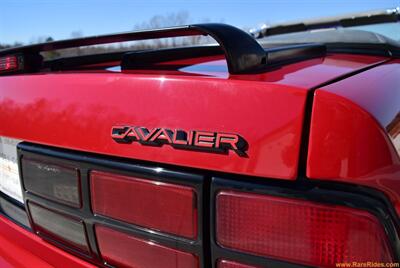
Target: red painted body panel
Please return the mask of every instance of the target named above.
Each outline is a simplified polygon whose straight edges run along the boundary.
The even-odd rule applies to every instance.
[[[0,135],[52,146],[102,154],[246,175],[293,180],[297,177],[298,163],[306,100],[309,89],[346,74],[388,60],[382,57],[359,55],[337,54],[286,65],[259,74],[245,75],[228,75],[225,61],[218,57],[177,62],[182,66],[177,70],[160,71],[142,70],[128,72],[98,71],[63,72],[8,76],[0,77]],[[395,203],[399,200],[399,159],[392,142],[398,140],[398,123],[395,119],[398,105],[394,77],[398,76],[398,61],[369,70],[366,77],[361,74],[348,78],[337,84],[351,81],[349,85],[335,87],[336,83],[316,91],[310,135],[310,154],[308,159],[307,176],[319,179],[333,179],[369,185],[385,191]],[[233,152],[224,154],[179,150],[165,145],[161,147],[142,146],[138,143],[128,144],[119,144],[112,140],[110,130],[114,125],[130,125],[150,128],[161,127],[171,129],[198,130],[239,134],[249,143],[248,157],[242,157]],[[88,264],[48,244],[35,235],[0,217],[0,267],[93,267]],[[367,97],[359,97],[360,85],[373,91]],[[381,91],[373,90],[376,86],[371,79],[376,79]],[[351,164],[351,168],[343,169],[343,160]]]
[[[0,77],[0,135],[48,145],[124,157],[234,173],[288,179],[295,179],[297,175],[300,140],[303,125],[304,105],[308,88],[347,73],[384,60],[380,57],[353,55],[329,55],[329,56],[287,65],[256,75],[231,76],[224,78],[218,77],[204,77],[200,71],[195,75],[172,75],[102,72],[43,74]],[[112,125],[128,125],[141,126],[149,128],[162,127],[173,129],[198,130],[233,133],[241,135],[249,144],[248,157],[241,157],[231,152],[227,155],[173,149],[169,146],[155,147],[142,146],[136,143],[130,145],[116,143],[109,137]]]
[[[316,91],[314,101],[311,124],[309,150],[307,169],[307,176],[316,179],[340,181],[370,186],[379,189],[388,195],[400,213],[400,78],[400,60],[394,60],[385,64],[325,87]]]
[[[94,268],[96,267],[49,244],[36,235],[18,226],[2,216],[0,216],[0,267],[5,268],[19,268],[38,267],[42,268],[59,267]]]
[[[159,77],[142,75],[104,74],[70,74],[38,75],[2,78],[0,82],[1,91],[0,110],[0,120],[3,124],[0,135],[18,138],[23,140],[67,148],[145,160],[254,175],[294,179],[296,175],[297,163],[306,91],[292,87],[287,87],[257,82],[249,82],[214,79],[171,77]],[[228,155],[192,151],[178,150],[169,146],[155,147],[144,146],[138,143],[128,144],[120,144],[111,139],[111,128],[115,125],[128,125],[141,126],[149,128],[162,127],[173,129],[198,130],[235,133],[240,135],[249,142],[248,158],[241,157],[232,152]],[[253,122],[265,122],[260,125]]]

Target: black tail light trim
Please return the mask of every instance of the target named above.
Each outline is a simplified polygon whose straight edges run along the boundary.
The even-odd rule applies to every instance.
[[[24,143],[19,143],[18,148],[19,163],[21,166],[21,159],[27,158],[63,166],[76,167],[80,173],[80,184],[82,200],[82,204],[81,208],[76,208],[44,198],[24,188],[24,201],[27,207],[26,209],[33,231],[38,233],[42,238],[51,243],[94,264],[105,267],[111,267],[105,264],[101,258],[96,239],[94,228],[96,224],[100,224],[104,226],[130,234],[140,239],[150,240],[162,245],[187,252],[197,255],[200,261],[200,267],[208,267],[204,262],[203,225],[203,176],[195,173],[184,172],[176,171],[172,169],[142,164],[135,164],[125,161],[116,161],[109,158],[101,157],[90,157],[86,154],[77,153]],[[198,230],[196,241],[186,238],[164,233],[114,219],[105,216],[93,214],[91,209],[90,188],[90,170],[101,171],[130,176],[137,176],[148,179],[163,182],[192,187],[196,192],[198,217],[197,222]],[[87,238],[89,246],[89,253],[81,252],[74,248],[38,231],[29,212],[29,203],[34,203],[53,212],[61,214],[73,218],[82,220],[87,234]],[[23,181],[24,175],[22,170],[21,175]]]
[[[0,215],[3,215],[17,224],[22,227],[29,230],[31,229],[30,226],[28,217],[25,210],[25,207],[21,204],[4,194],[0,192]]]
[[[57,212],[81,219],[85,223],[91,254],[83,258],[92,263],[105,267],[111,267],[102,262],[97,245],[94,229],[95,223],[131,234],[141,239],[151,240],[165,246],[195,254],[199,256],[200,268],[216,268],[218,259],[225,259],[259,267],[304,267],[306,266],[279,260],[252,255],[220,247],[216,242],[215,225],[215,201],[216,193],[221,190],[237,190],[250,193],[266,194],[275,196],[307,200],[325,204],[340,205],[365,210],[377,217],[383,225],[388,236],[397,262],[400,260],[400,222],[392,205],[385,195],[371,188],[347,184],[317,181],[311,181],[303,178],[294,182],[221,173],[141,161],[130,160],[112,156],[104,156],[32,144],[23,142],[18,145],[18,152],[19,160],[25,156],[61,164],[76,165],[81,171],[82,208],[77,209],[46,199],[24,190],[25,205],[29,200]],[[160,181],[193,187],[197,192],[198,215],[198,240],[192,240],[151,230],[99,215],[93,215],[91,210],[89,173],[91,169],[124,175],[137,176]],[[48,241],[74,254],[78,254],[66,246],[54,241]]]

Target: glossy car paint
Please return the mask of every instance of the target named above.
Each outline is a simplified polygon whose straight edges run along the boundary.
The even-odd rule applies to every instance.
[[[35,234],[18,226],[6,218],[0,215],[0,267],[5,268],[19,268],[38,267],[42,268],[59,267],[93,268],[96,267],[76,257],[71,255],[60,249],[47,243]]]
[[[297,175],[299,152],[307,93],[309,88],[348,73],[385,60],[381,57],[354,55],[328,55],[328,56],[272,68],[261,74],[228,76],[225,60],[208,63],[217,67],[212,76],[204,66],[196,71],[203,62],[185,66],[171,74],[156,73],[143,70],[126,73],[114,72],[78,72],[10,76],[0,77],[0,121],[2,125],[0,135],[53,146],[130,158],[233,173],[294,180]],[[177,150],[169,146],[155,147],[146,147],[139,144],[120,144],[111,139],[111,128],[115,125],[128,125],[145,126],[149,128],[162,127],[172,129],[193,129],[206,131],[235,133],[242,136],[249,143],[248,156],[243,158],[234,153],[222,154],[204,152]]]
[[[345,182],[369,186],[383,191],[394,203],[399,214],[400,212],[400,100],[400,60],[393,60],[382,65],[317,90],[315,92],[312,114],[307,166],[307,177],[318,179]]]

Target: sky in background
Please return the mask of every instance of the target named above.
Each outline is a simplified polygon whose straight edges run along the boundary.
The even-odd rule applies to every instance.
[[[139,1],[117,0],[40,0],[0,0],[0,43],[12,43],[16,42],[31,43],[41,38],[50,36],[55,39],[63,39],[70,38],[73,32],[86,36],[133,30],[134,26],[148,21],[156,15],[167,15],[173,13],[185,11],[189,14],[188,22],[195,23],[206,21],[227,23],[243,28],[255,27],[263,22],[270,23],[278,23],[286,21],[319,17],[370,10],[392,8],[400,5],[400,0],[330,0],[310,1],[292,0],[270,1],[250,0],[246,1],[232,0],[197,1],[187,0],[158,1],[154,0]]]

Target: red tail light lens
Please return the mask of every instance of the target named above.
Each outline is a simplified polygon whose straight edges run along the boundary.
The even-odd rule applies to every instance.
[[[131,177],[95,171],[91,173],[91,180],[92,206],[95,213],[149,228],[194,239],[197,233],[197,218],[196,195],[193,189],[189,187]]]
[[[218,263],[217,267],[220,268],[257,268],[259,267],[247,265],[231,261],[223,260],[219,260]]]
[[[22,55],[18,54],[16,55],[10,55],[2,57],[0,57],[0,73],[5,72],[13,72],[21,70],[24,68],[24,58]]]
[[[221,246],[252,254],[317,266],[330,266],[340,262],[391,262],[392,258],[386,235],[377,218],[368,212],[351,208],[313,203],[308,201],[230,191],[222,191],[217,196],[217,241]]]
[[[150,241],[146,241],[121,232],[115,231],[106,227],[100,226],[96,226],[96,233],[100,252],[104,260],[110,264],[119,267],[136,267],[157,268],[161,267],[166,268],[194,268],[198,267],[198,259],[195,255],[156,244]]]
[[[15,55],[9,55],[11,56],[0,57],[0,72],[7,72],[12,71],[19,70],[20,66],[18,65],[20,64],[17,56]]]

